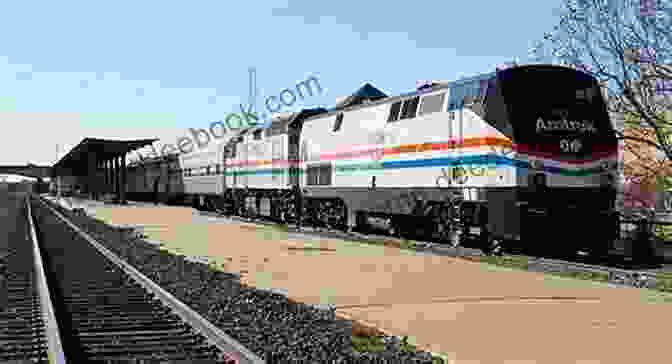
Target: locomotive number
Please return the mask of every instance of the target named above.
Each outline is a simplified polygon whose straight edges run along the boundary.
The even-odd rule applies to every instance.
[[[560,147],[563,152],[570,153],[579,153],[582,147],[582,143],[577,139],[575,139],[571,141],[564,139],[560,141]]]

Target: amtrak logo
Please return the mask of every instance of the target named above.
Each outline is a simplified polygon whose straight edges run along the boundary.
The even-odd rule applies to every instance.
[[[543,120],[542,118],[538,118],[536,125],[536,132],[561,131],[577,132],[588,133],[596,133],[597,130],[592,122],[588,121],[584,121],[568,120],[564,118],[560,120]]]

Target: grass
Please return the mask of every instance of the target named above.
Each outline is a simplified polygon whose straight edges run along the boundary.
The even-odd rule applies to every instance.
[[[353,335],[351,340],[353,349],[359,352],[378,353],[384,351],[385,345],[382,336],[373,336],[363,335]],[[401,342],[401,352],[417,352],[418,348],[408,343],[408,337],[404,337]],[[441,364],[446,363],[443,359],[437,356],[432,356],[432,363]]]
[[[503,257],[493,256],[477,256],[475,257],[463,257],[467,260],[491,264],[504,267],[517,269],[526,271],[529,270],[529,258],[522,256],[507,256]],[[608,282],[610,276],[606,273],[598,272],[578,272],[574,271],[558,272],[551,272],[544,272],[547,274],[571,278],[601,282]],[[672,273],[657,273],[657,282],[654,289],[663,292],[672,292]]]
[[[666,225],[657,225],[654,230],[654,232],[655,236],[663,240],[667,241],[672,240],[672,226]]]

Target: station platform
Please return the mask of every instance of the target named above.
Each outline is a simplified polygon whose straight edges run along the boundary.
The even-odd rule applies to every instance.
[[[260,288],[281,292],[294,300],[310,304],[335,307],[338,315],[372,325],[389,335],[408,336],[408,341],[426,350],[442,354],[451,363],[631,363],[635,362],[668,363],[667,333],[672,325],[672,295],[658,292],[515,270],[453,258],[335,239],[328,239],[290,233],[276,228],[243,223],[225,218],[202,216],[190,208],[131,203],[125,207],[78,199],[70,204],[86,209],[87,213],[112,225],[136,227],[168,250],[187,255],[204,257],[228,272],[240,274],[243,283]]]

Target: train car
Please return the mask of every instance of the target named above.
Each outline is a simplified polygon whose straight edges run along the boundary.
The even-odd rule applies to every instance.
[[[567,67],[544,65],[525,65],[444,84],[434,84],[426,89],[395,97],[389,97],[336,109],[304,120],[301,131],[301,186],[309,205],[313,205],[322,220],[339,221],[351,228],[378,225],[397,235],[415,236],[422,234],[444,239],[458,230],[455,216],[459,217],[461,232],[467,226],[490,245],[510,244],[562,254],[584,250],[600,256],[606,252],[616,230],[614,178],[617,166],[617,142],[599,85],[591,75]],[[593,236],[580,236],[589,231]]]
[[[290,212],[293,186],[298,186],[298,179],[292,176],[291,170],[298,171],[298,131],[293,131],[292,122],[296,120],[296,113],[278,113],[273,116],[270,126],[265,128],[250,128],[239,131],[236,137],[227,145],[225,183],[230,194],[228,199],[235,200],[234,213],[249,216],[258,216],[274,220],[285,221],[296,212]]]
[[[177,155],[168,155],[164,156],[147,159],[129,165],[127,169],[127,199],[134,201],[141,201],[150,202],[154,200],[154,183],[157,182],[158,196],[159,201],[164,202],[183,203],[185,199],[182,172],[179,167],[179,159]]]
[[[182,178],[184,189],[184,200],[187,204],[200,209],[212,208],[222,196],[224,192],[223,161],[223,142],[217,141],[206,146],[204,149],[185,154],[179,155],[179,165],[182,172]]]

